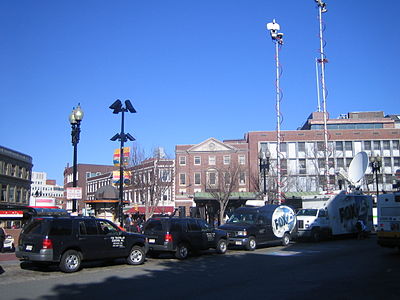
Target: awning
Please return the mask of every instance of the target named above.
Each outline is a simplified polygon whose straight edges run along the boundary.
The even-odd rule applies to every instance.
[[[172,213],[174,212],[175,208],[174,206],[156,206],[154,212],[155,214]],[[137,213],[141,214],[145,214],[145,207],[143,206],[139,206],[137,207],[133,207],[124,212],[126,213],[133,214]]]

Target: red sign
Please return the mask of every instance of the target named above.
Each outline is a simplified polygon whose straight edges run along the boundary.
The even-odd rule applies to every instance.
[[[23,216],[23,211],[19,211],[5,210],[0,210],[0,218],[22,218]]]

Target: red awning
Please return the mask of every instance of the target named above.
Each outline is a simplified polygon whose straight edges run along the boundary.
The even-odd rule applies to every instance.
[[[154,212],[155,214],[172,213],[174,212],[175,208],[174,206],[156,206]],[[145,207],[143,206],[139,206],[141,207],[133,207],[124,212],[126,213],[133,214],[137,213],[141,214],[145,214]]]

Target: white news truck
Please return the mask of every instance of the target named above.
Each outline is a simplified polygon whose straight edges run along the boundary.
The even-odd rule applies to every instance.
[[[323,236],[329,237],[333,235],[343,235],[357,233],[356,224],[359,220],[364,222],[367,231],[371,231],[373,227],[372,201],[372,197],[357,191],[349,193],[342,191],[340,193],[329,195],[319,195],[309,199],[303,199],[302,208],[297,212],[298,238],[311,238],[317,242]]]
[[[378,214],[377,242],[380,246],[393,248],[397,246],[400,251],[400,192],[396,192],[394,193],[382,194],[378,196],[377,206]]]

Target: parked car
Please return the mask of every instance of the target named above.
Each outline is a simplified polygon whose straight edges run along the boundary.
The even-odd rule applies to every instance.
[[[145,236],[138,234],[125,232],[113,223],[107,220],[90,217],[56,217],[35,217],[22,229],[19,239],[19,244],[16,251],[16,256],[23,261],[29,261],[35,263],[58,263],[61,271],[69,273],[77,271],[80,269],[82,261],[121,258],[126,258],[128,264],[134,265],[138,265],[144,262],[147,249],[147,245]]]
[[[175,254],[176,258],[181,259],[186,259],[190,251],[206,250],[212,248],[216,249],[217,253],[224,254],[227,250],[227,234],[223,231],[212,227],[202,219],[192,218],[162,217],[160,218],[151,218],[145,223],[143,232],[147,236],[149,245],[149,255],[155,257],[164,252]]]
[[[15,250],[14,242],[14,238],[10,235],[6,235],[4,242],[3,249],[3,251],[9,251],[14,252]]]

